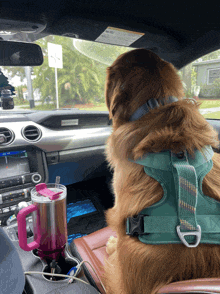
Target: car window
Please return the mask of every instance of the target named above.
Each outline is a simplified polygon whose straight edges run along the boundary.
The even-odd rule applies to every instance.
[[[185,95],[188,98],[193,98],[202,103],[200,107],[200,112],[205,118],[214,119],[220,119],[220,50],[218,50],[205,55],[200,58],[189,64],[180,70],[178,72],[181,77],[183,83]]]
[[[115,59],[121,54],[134,48],[128,47],[116,46],[94,42],[84,41],[67,37],[63,37],[50,35],[35,42],[42,48],[44,59],[42,66],[32,67],[1,67],[0,78],[0,87],[8,83],[12,87],[14,87],[14,110],[48,110],[66,108],[76,108],[86,110],[107,111],[104,95],[104,90],[106,71],[106,67],[112,64]]]

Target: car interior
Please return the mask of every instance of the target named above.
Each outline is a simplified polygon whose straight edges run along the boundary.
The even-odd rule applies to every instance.
[[[102,280],[104,260],[108,238],[116,235],[108,226],[105,219],[105,211],[114,206],[114,195],[112,187],[112,179],[113,173],[109,168],[104,154],[106,141],[111,133],[112,125],[107,108],[103,110],[91,110],[68,106],[76,95],[80,96],[77,86],[72,90],[72,98],[66,102],[61,103],[63,93],[54,88],[53,94],[47,93],[48,99],[53,99],[54,104],[50,107],[40,110],[34,107],[34,103],[39,106],[37,99],[29,99],[28,107],[19,107],[16,99],[11,99],[12,93],[17,89],[13,78],[8,86],[3,85],[3,76],[7,77],[21,67],[25,69],[27,84],[23,88],[23,95],[30,92],[28,76],[34,75],[33,88],[37,82],[42,86],[41,98],[48,78],[44,75],[43,68],[45,63],[54,60],[53,83],[58,79],[58,87],[62,87],[59,78],[61,70],[58,46],[54,56],[47,58],[44,41],[55,43],[63,38],[63,54],[66,44],[74,44],[74,54],[80,54],[94,60],[91,66],[99,63],[106,64],[104,70],[121,53],[137,48],[145,48],[154,52],[161,58],[171,63],[184,74],[184,68],[195,61],[199,72],[199,62],[205,63],[204,56],[220,49],[220,37],[219,6],[218,2],[212,3],[189,1],[183,3],[170,1],[106,1],[30,0],[16,1],[0,1],[0,67],[4,75],[0,72],[1,105],[0,110],[0,293],[42,294],[51,293],[106,293]],[[160,289],[158,293],[220,293],[220,277],[215,279],[188,280],[172,283]],[[220,135],[220,117],[206,114],[206,119]],[[91,82],[83,93],[96,92],[104,104],[104,87],[98,92]],[[46,234],[47,244],[40,244],[39,234]],[[67,63],[73,65],[74,61],[68,54]],[[119,48],[116,55],[112,54],[115,45]],[[213,79],[220,77],[220,71],[216,71]],[[70,86],[65,79],[65,89],[69,90]],[[51,254],[48,244],[53,244],[53,251]],[[105,73],[100,78],[104,86]],[[106,45],[101,51],[99,45]],[[28,75],[29,68],[34,71]],[[194,97],[198,98],[198,93],[194,93]],[[218,64],[215,60],[217,65],[212,68],[218,69]],[[42,72],[37,71],[41,65]],[[42,196],[36,199],[37,193]],[[98,48],[95,53],[92,48]],[[219,153],[219,149],[213,150]],[[72,70],[71,75],[75,78]]]

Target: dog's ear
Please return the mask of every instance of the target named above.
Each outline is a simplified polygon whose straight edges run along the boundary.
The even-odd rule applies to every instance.
[[[117,74],[113,71],[112,67],[108,67],[107,69],[107,73],[105,89],[105,96],[106,104],[108,108],[109,112],[109,119],[112,119],[114,116],[114,119],[120,119],[121,121],[125,121],[128,117],[128,94],[123,86],[123,83],[121,78],[120,77],[120,72],[117,72]]]
[[[128,97],[127,93],[120,88],[121,87],[116,87],[113,92],[110,105],[110,110],[109,110],[111,117],[114,117],[116,121],[117,120],[119,119],[122,121],[120,122],[125,122],[127,120],[128,114]]]
[[[106,72],[105,90],[105,102],[108,109],[110,112],[110,101],[111,93],[113,89],[113,81],[114,75],[115,74],[111,73],[112,69],[112,67],[107,67]],[[110,113],[109,115],[109,116],[111,120]]]

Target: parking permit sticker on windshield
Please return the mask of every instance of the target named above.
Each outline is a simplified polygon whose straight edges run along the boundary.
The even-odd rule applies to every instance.
[[[107,27],[107,29],[94,41],[102,42],[110,44],[124,46],[128,46],[135,42],[136,41],[144,35],[144,33],[135,32],[121,29],[111,27]]]

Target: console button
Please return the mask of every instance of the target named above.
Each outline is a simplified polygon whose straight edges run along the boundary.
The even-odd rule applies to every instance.
[[[8,181],[4,180],[0,180],[0,189],[6,188],[7,187],[7,183],[6,182]]]
[[[26,183],[25,182],[25,176],[23,174],[21,177],[22,184]]]
[[[11,211],[9,209],[9,207],[4,207],[6,208],[2,208],[3,212],[3,213]]]
[[[3,203],[9,200],[10,196],[9,193],[4,193],[3,195],[2,193]]]
[[[30,183],[31,181],[31,176],[33,175],[29,174],[28,175],[24,175],[25,179],[25,183]]]
[[[15,179],[9,179],[11,180],[7,180],[7,186],[10,186],[8,187],[13,186],[16,184]]]
[[[14,193],[13,192],[9,192],[7,196],[6,196],[8,201],[13,201],[14,199]]]
[[[22,179],[23,178],[19,177],[15,179],[15,184],[18,185],[22,184]]]
[[[35,174],[33,174],[31,180],[32,178],[32,182],[35,183],[35,184],[40,182],[41,180],[41,175],[37,173]]]
[[[26,194],[22,191],[21,191],[17,193],[18,197],[24,197],[25,195]]]
[[[17,205],[14,205],[10,207],[10,210],[13,211],[16,209]]]

